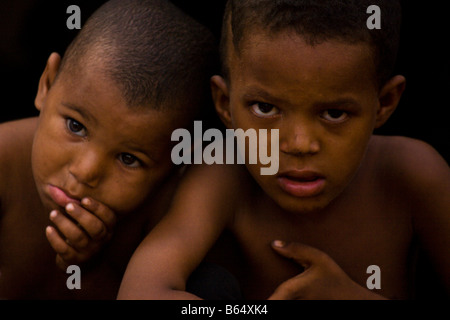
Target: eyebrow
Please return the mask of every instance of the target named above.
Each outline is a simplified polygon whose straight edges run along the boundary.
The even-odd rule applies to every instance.
[[[84,118],[93,123],[96,124],[98,123],[97,119],[85,108],[80,107],[77,105],[63,101],[62,104],[63,105],[68,108],[78,113]]]
[[[350,107],[356,110],[361,109],[361,105],[354,99],[350,97],[342,97],[335,100],[323,101],[319,101],[313,104],[317,107],[328,108],[337,108],[345,106]],[[247,92],[243,96],[244,99],[251,100],[256,98],[254,97],[260,97],[266,100],[276,104],[287,102],[284,99],[272,96],[271,94],[264,90],[260,88],[256,87],[248,87]]]
[[[266,91],[262,89],[253,87],[249,87],[246,91],[248,92],[243,95],[243,98],[248,100],[255,99],[255,96],[260,97],[268,101],[270,101],[275,103],[279,103],[284,102],[284,100],[273,96]]]
[[[354,109],[360,109],[361,105],[354,99],[350,98],[338,98],[338,99],[330,101],[323,101],[315,103],[315,105],[322,107],[329,108],[335,108],[344,107],[342,106],[350,107]]]

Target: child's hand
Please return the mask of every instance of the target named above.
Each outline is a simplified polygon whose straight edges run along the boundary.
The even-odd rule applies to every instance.
[[[352,280],[337,264],[334,260],[325,253],[315,248],[299,243],[286,243],[277,240],[273,242],[272,247],[276,252],[285,257],[293,260],[305,268],[303,272],[296,276],[282,283],[269,298],[271,300],[292,300],[309,299],[314,300],[345,299],[384,299],[383,297],[364,288]]]
[[[53,210],[50,214],[50,220],[54,223],[58,230],[50,226],[47,227],[46,232],[47,239],[52,247],[57,253],[56,262],[59,267],[64,270],[71,264],[79,264],[87,261],[101,249],[105,243],[111,239],[116,220],[115,214],[108,208],[102,204],[90,198],[83,198],[81,204],[73,203],[67,204],[65,208],[67,213],[74,220],[72,220],[57,210]]]

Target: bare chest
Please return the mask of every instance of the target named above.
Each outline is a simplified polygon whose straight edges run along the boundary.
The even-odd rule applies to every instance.
[[[17,195],[17,198],[4,203],[0,225],[0,298],[29,298],[36,296],[43,292],[49,283],[46,279],[50,280],[49,274],[58,274],[55,265],[55,256],[45,236],[45,227],[50,223],[37,195],[30,192],[25,194]]]
[[[362,286],[367,288],[367,282],[373,271],[373,266],[380,269],[379,278],[382,287],[376,293],[393,298],[401,298],[407,296],[409,289],[408,278],[412,260],[412,237],[410,223],[404,214],[397,214],[401,207],[391,206],[385,206],[381,201],[379,205],[349,207],[348,210],[353,210],[354,214],[341,214],[337,212],[332,218],[326,219],[287,219],[269,211],[257,206],[243,212],[237,220],[233,232],[241,261],[237,273],[240,279],[245,295],[250,298],[265,299],[284,281],[297,275],[302,272],[303,268],[294,262],[278,255],[271,247],[272,240],[282,240],[290,242],[299,242],[316,248],[326,253],[356,282]]]

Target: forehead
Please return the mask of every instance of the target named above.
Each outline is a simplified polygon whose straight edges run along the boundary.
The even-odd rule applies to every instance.
[[[240,79],[242,84],[253,79],[264,83],[279,84],[283,86],[290,83],[296,90],[300,90],[317,86],[322,88],[326,87],[339,91],[346,87],[352,86],[361,89],[362,85],[376,87],[375,66],[370,45],[362,43],[351,44],[336,40],[331,40],[315,45],[311,45],[305,42],[302,37],[292,32],[282,32],[275,34],[269,34],[265,32],[254,32],[246,35],[241,44],[239,53],[234,50],[229,50],[230,79]]]

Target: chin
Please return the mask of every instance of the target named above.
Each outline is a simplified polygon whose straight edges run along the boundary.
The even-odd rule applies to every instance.
[[[313,204],[309,205],[301,204],[302,205],[294,204],[279,204],[280,207],[284,210],[290,213],[297,214],[314,214],[319,213],[327,206],[325,205]]]
[[[319,213],[325,209],[330,204],[331,200],[326,199],[325,195],[319,195],[314,197],[302,198],[295,197],[288,195],[282,195],[272,199],[277,203],[279,207],[288,212],[295,214],[312,214]]]

